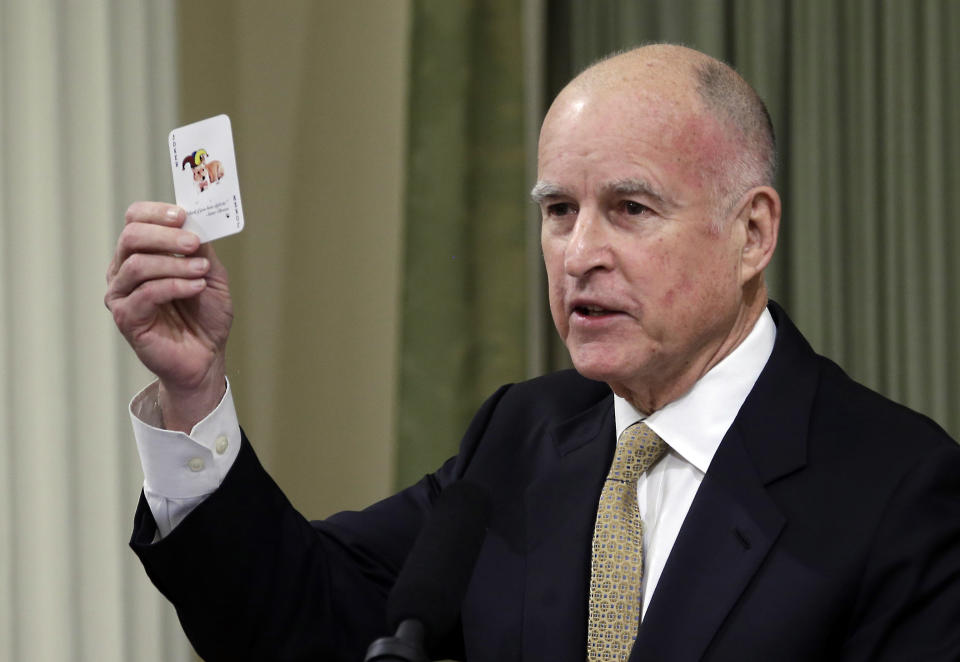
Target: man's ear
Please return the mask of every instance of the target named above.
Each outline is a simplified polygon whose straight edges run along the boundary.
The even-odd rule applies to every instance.
[[[781,213],[781,201],[777,191],[768,185],[752,188],[745,197],[744,205],[741,209],[741,221],[745,226],[745,237],[742,253],[742,264],[741,277],[745,283],[764,270],[772,258],[777,242]]]

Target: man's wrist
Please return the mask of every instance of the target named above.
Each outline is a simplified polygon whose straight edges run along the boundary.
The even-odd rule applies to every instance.
[[[163,428],[174,431],[179,431],[189,435],[194,426],[202,420],[219,405],[226,391],[225,371],[221,368],[211,371],[210,376],[195,388],[180,390],[172,389],[161,380],[158,391],[158,403]]]

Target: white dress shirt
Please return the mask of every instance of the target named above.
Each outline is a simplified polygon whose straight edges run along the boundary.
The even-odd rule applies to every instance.
[[[200,503],[219,487],[239,453],[241,434],[228,380],[225,393],[219,405],[192,429],[190,434],[163,429],[157,394],[159,382],[154,382],[134,397],[129,405],[134,432],[144,474],[143,493],[157,524],[159,538],[165,537]]]
[[[665,456],[640,478],[637,485],[639,510],[644,523],[644,581],[642,613],[644,614],[693,498],[719,445],[770,356],[777,330],[769,312],[765,311],[745,340],[696,383],[684,396],[645,418],[647,423],[670,446]],[[156,381],[134,397],[130,404],[131,419],[144,473],[144,495],[158,526],[158,539],[167,535],[200,503],[218,488],[238,455],[241,434],[229,383],[220,404],[188,434],[163,429],[157,399]],[[615,395],[614,400],[617,439],[626,427],[645,417],[625,400]]]
[[[776,332],[775,324],[769,311],[765,310],[746,339],[699,380],[686,394],[645,418],[647,425],[669,445],[665,456],[639,478],[637,487],[639,511],[644,524],[644,561],[642,618],[645,613],[683,522],[703,478],[722,439],[731,425],[769,358],[773,348]],[[629,402],[615,395],[614,403],[617,439],[627,427],[644,418]]]

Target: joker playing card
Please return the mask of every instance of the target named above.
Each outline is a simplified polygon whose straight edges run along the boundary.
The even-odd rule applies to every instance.
[[[169,143],[176,203],[188,212],[183,228],[197,234],[203,243],[241,231],[244,224],[235,154],[230,121],[227,115],[219,115],[172,130],[169,135]]]

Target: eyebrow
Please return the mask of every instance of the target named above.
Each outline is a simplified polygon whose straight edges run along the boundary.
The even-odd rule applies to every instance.
[[[568,195],[567,190],[560,186],[548,181],[538,181],[531,190],[530,195],[532,201],[537,204],[542,204],[545,200],[558,198]]]
[[[646,196],[664,205],[674,205],[671,201],[656,188],[645,180],[634,178],[626,178],[604,184],[601,191],[607,195],[615,195],[628,196],[639,195]],[[540,204],[547,200],[570,196],[568,190],[561,186],[548,181],[538,181],[529,193],[533,203]]]

